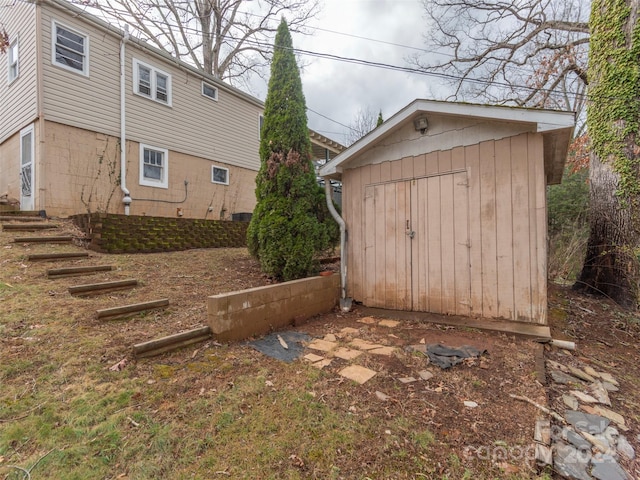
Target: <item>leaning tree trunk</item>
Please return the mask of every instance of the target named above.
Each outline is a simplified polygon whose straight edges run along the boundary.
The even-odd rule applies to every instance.
[[[636,305],[639,275],[638,259],[635,255],[633,246],[637,244],[636,224],[635,212],[630,208],[624,208],[615,192],[619,189],[619,175],[606,163],[601,162],[597,156],[592,154],[590,162],[590,233],[584,265],[579,278],[574,287],[577,290],[610,297],[620,305],[631,308]]]
[[[590,171],[590,233],[585,261],[581,274],[574,287],[580,290],[608,296],[621,305],[631,308],[637,307],[640,276],[640,266],[638,258],[640,223],[640,148],[638,141],[640,122],[640,26],[638,22],[640,0],[593,0],[590,22],[590,47],[588,72],[589,86],[589,103],[587,113],[587,123],[592,144]]]

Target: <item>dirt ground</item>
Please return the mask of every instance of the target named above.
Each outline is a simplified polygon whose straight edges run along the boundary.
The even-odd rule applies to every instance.
[[[26,261],[29,253],[80,251],[80,245],[32,245],[12,243],[16,233],[0,232],[0,240],[0,400],[0,427],[22,428],[26,442],[0,433],[0,477],[21,478],[7,465],[36,465],[33,478],[83,478],[62,454],[47,454],[57,448],[73,450],[72,439],[53,447],[24,421],[38,413],[39,402],[62,402],[66,408],[85,390],[117,393],[122,377],[127,377],[127,388],[134,392],[123,406],[127,428],[144,423],[132,415],[153,415],[157,422],[172,426],[172,435],[184,440],[207,431],[229,449],[237,448],[230,430],[228,439],[221,439],[220,418],[210,418],[216,428],[191,418],[188,406],[220,403],[220,392],[228,392],[254,378],[275,389],[306,392],[314,405],[339,413],[342,422],[353,422],[353,430],[342,432],[342,424],[306,427],[318,430],[319,445],[313,446],[315,434],[301,430],[297,441],[289,441],[283,426],[275,426],[270,443],[286,445],[263,457],[259,439],[239,463],[235,454],[217,451],[214,459],[204,446],[187,462],[179,444],[164,454],[171,457],[158,473],[143,474],[144,452],[130,457],[118,450],[88,478],[485,478],[550,478],[554,473],[537,470],[532,460],[534,421],[539,412],[530,404],[513,400],[508,394],[525,396],[541,404],[559,408],[558,392],[537,380],[535,355],[574,357],[612,373],[622,383],[613,407],[626,418],[631,430],[626,435],[637,449],[640,426],[640,387],[637,374],[638,316],[601,299],[578,296],[568,288],[550,288],[550,319],[554,337],[575,340],[578,350],[564,353],[511,335],[434,324],[405,321],[393,328],[361,322],[363,315],[357,305],[347,314],[335,310],[294,329],[318,338],[334,333],[346,345],[353,337],[398,348],[389,356],[364,354],[354,362],[334,358],[332,364],[317,372],[302,359],[288,365],[259,353],[244,343],[219,346],[211,341],[152,358],[136,360],[132,354],[132,344],[206,325],[206,296],[271,283],[244,249],[195,250],[159,254],[111,255],[92,253],[89,259],[64,262],[64,266],[110,264],[116,270],[87,277],[47,279],[46,270],[63,264]],[[407,345],[439,343],[450,346],[473,345],[488,353],[445,371],[429,364],[424,355],[406,350]],[[164,298],[171,300],[168,309],[117,321],[105,322],[96,319],[96,310]],[[140,286],[130,291],[86,298],[70,297],[68,286],[129,278],[138,279]],[[270,391],[242,397],[230,414],[235,420],[260,421],[256,412]],[[336,373],[351,362],[376,370],[377,375],[361,386]],[[433,373],[433,378],[404,384],[399,378],[415,377],[424,369]],[[40,378],[47,365],[53,365],[51,376],[64,376],[60,382]],[[80,234],[66,222],[55,234]],[[126,443],[146,441],[135,431]],[[108,369],[124,359],[122,372]],[[341,334],[345,327],[357,328],[357,333]],[[61,464],[69,474],[60,476]],[[337,272],[337,264],[325,266]]]

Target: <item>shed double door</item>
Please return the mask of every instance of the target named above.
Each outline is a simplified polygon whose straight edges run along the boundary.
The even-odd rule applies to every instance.
[[[369,185],[365,187],[365,227],[364,304],[368,306],[391,309],[466,315],[470,314],[470,294],[471,286],[470,263],[468,185],[466,170],[452,173],[432,176],[405,181]]]

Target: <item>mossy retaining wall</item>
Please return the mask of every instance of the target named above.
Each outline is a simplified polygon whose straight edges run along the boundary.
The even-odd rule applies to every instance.
[[[72,217],[75,224],[84,231],[89,242],[89,249],[106,253],[146,253],[176,251],[199,248],[245,247],[248,222],[141,216],[130,216],[114,214],[95,213],[76,215]]]

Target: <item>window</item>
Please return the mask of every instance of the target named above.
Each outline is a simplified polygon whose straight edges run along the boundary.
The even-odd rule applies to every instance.
[[[264,123],[264,115],[260,114],[259,115],[259,123],[258,138],[261,139],[262,130]]]
[[[217,101],[218,99],[218,89],[204,82],[202,82],[202,95],[203,95]]]
[[[171,106],[171,76],[163,71],[134,59],[133,62],[134,93],[164,104]]]
[[[168,150],[149,146],[140,143],[140,185],[164,188],[168,188]]]
[[[211,179],[212,183],[228,185],[229,183],[229,171],[227,168],[215,166],[212,166],[212,174]]]
[[[52,50],[52,61],[54,65],[88,76],[88,52],[89,40],[87,36],[65,26],[61,25],[54,21],[53,23]]]
[[[8,51],[8,83],[12,82],[18,77],[19,73],[19,50],[18,41],[16,38],[10,45]]]

